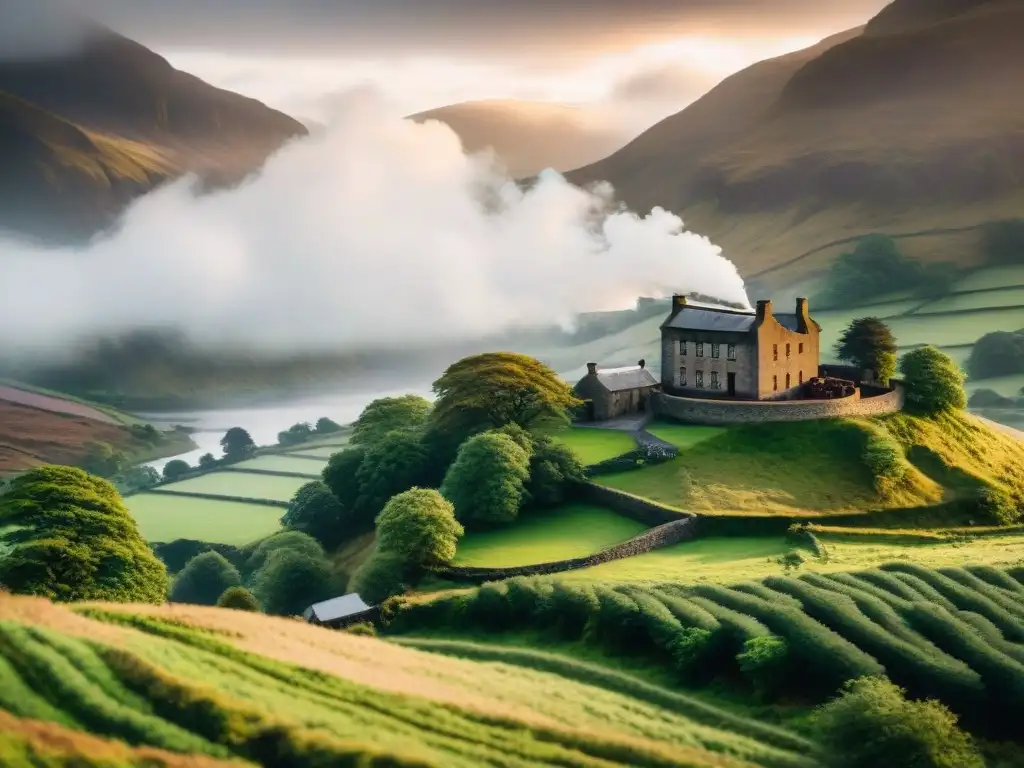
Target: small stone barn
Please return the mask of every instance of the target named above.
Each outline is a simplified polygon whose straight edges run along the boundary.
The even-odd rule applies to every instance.
[[[304,611],[303,618],[310,623],[335,628],[343,627],[362,621],[372,621],[376,616],[378,608],[367,605],[355,592],[314,604]]]
[[[577,396],[586,403],[586,419],[602,421],[630,414],[645,412],[652,389],[658,387],[659,383],[647,369],[644,360],[640,360],[637,366],[603,370],[599,370],[596,363],[587,363],[588,373],[575,385],[574,390]]]

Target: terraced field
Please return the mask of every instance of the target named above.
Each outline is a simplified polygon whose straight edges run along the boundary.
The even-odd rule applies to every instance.
[[[166,491],[252,499],[264,499],[281,502],[288,502],[297,490],[309,480],[299,477],[273,476],[246,473],[224,472],[214,472],[208,474],[156,488],[153,493],[162,493]]]
[[[705,682],[717,679],[741,680],[764,695],[817,701],[831,696],[847,679],[885,674],[915,697],[939,699],[961,716],[968,727],[996,738],[1021,738],[1017,713],[1024,704],[1024,570],[973,566],[934,570],[903,562],[854,573],[783,575],[726,586],[705,583],[687,586],[669,581],[640,585],[577,584],[547,579],[518,579],[486,585],[475,591],[404,605],[391,629],[402,634],[437,631],[470,633],[475,640],[490,633],[538,632],[556,642],[584,642],[623,656],[645,659],[684,681]],[[502,650],[469,643],[412,640],[416,646],[458,656],[502,660]],[[539,657],[523,664],[536,667],[545,662]]]
[[[593,464],[622,455],[636,448],[635,439],[627,432],[610,429],[584,428],[571,428],[552,433],[554,439],[569,447],[577,456],[584,466]]]
[[[0,597],[0,749],[3,755],[33,755],[31,765],[49,755],[48,765],[116,765],[215,766],[233,761],[299,768],[352,765],[420,768],[658,766],[810,768],[815,745],[789,731],[744,718],[657,686],[639,684],[631,689],[626,675],[581,680],[552,671],[442,657],[372,639],[251,613],[185,606],[76,606],[76,613],[35,598]]]
[[[233,470],[257,470],[296,473],[306,475],[315,478],[319,478],[322,470],[326,465],[326,460],[317,460],[298,457],[297,453],[261,456],[232,465]]]
[[[144,539],[150,542],[169,542],[181,538],[242,546],[271,534],[280,529],[280,520],[284,510],[278,507],[219,500],[188,498],[156,493],[142,493],[127,497],[125,501],[136,522]]]

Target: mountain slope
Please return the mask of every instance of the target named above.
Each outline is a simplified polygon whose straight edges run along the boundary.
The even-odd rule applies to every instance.
[[[466,151],[475,152],[492,148],[513,176],[531,176],[549,167],[561,171],[576,168],[604,157],[621,147],[629,138],[625,132],[600,125],[594,118],[579,108],[550,103],[508,100],[486,100],[460,103],[412,115],[410,119],[417,121],[436,120],[447,124],[460,138]]]
[[[688,138],[696,119],[688,109],[672,118],[676,131],[653,129],[604,162],[573,175],[578,182],[607,177],[628,204],[642,208],[658,203],[681,212],[688,224],[719,242],[747,276],[758,275],[771,285],[781,285],[829,262],[841,248],[825,249],[793,267],[775,269],[800,254],[840,238],[877,231],[899,233],[969,226],[1018,213],[1024,194],[1024,107],[1015,85],[1024,74],[1024,48],[1017,43],[1024,32],[1024,6],[1015,0],[944,3],[945,13],[909,0],[892,4],[873,24],[876,32],[852,37],[806,58],[781,80],[769,104],[738,130],[727,130],[723,140],[693,148]],[[910,255],[968,261],[977,258],[973,241],[965,248],[931,244],[929,252]],[[725,127],[734,119],[724,108],[717,109],[717,123]],[[750,77],[760,64],[735,77]]]
[[[85,237],[109,224],[127,202],[166,180],[194,171],[212,183],[233,183],[256,168],[287,139],[306,133],[303,125],[261,103],[209,85],[192,76],[174,69],[166,60],[146,48],[111,31],[98,28],[77,52],[56,58],[0,61],[0,164],[5,170],[0,188],[0,205],[5,211],[0,226],[52,240]]]

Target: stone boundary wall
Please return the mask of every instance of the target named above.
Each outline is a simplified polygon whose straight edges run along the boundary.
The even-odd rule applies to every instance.
[[[234,467],[226,467],[218,469],[219,472],[242,474],[287,477],[316,481],[321,479],[320,473],[312,474],[306,474],[297,472],[261,469],[250,469]]]
[[[579,486],[574,495],[576,499],[609,508],[620,514],[650,526],[656,526],[677,521],[681,518],[694,517],[690,513],[615,489],[592,482],[586,482]]]
[[[574,570],[635,556],[695,538],[696,518],[688,516],[653,528],[627,541],[588,556],[553,562],[502,568],[472,567],[450,567],[436,572],[437,576],[455,581],[469,581],[477,584],[522,576],[546,575]]]
[[[859,388],[856,394],[845,398],[828,400],[748,401],[706,400],[653,393],[650,400],[652,409],[657,415],[688,423],[717,426],[740,424],[800,421],[833,418],[874,416],[897,412],[903,409],[905,401],[904,389],[900,383],[895,383],[894,389],[876,396],[862,397]]]
[[[286,509],[290,502],[265,499],[221,495],[195,492],[175,491],[160,489],[162,490],[151,490],[147,489],[139,493],[151,493],[155,495],[173,497],[192,498],[219,501],[227,501],[281,508]]]

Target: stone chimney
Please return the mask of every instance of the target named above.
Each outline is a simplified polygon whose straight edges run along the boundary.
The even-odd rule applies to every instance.
[[[646,364],[646,363],[645,359],[642,359],[638,361],[638,365],[640,369],[644,369]]]
[[[590,362],[592,363],[587,363],[588,375],[595,376],[597,375],[597,363]]]
[[[761,324],[773,316],[772,305],[771,300],[759,300],[757,303],[756,315],[757,323]]]
[[[798,331],[801,333],[808,333],[810,328],[811,323],[808,306],[808,300],[805,298],[796,298],[796,312]]]
[[[672,300],[672,312],[674,313],[678,311],[687,305],[687,300],[686,296],[682,295],[673,295]]]

